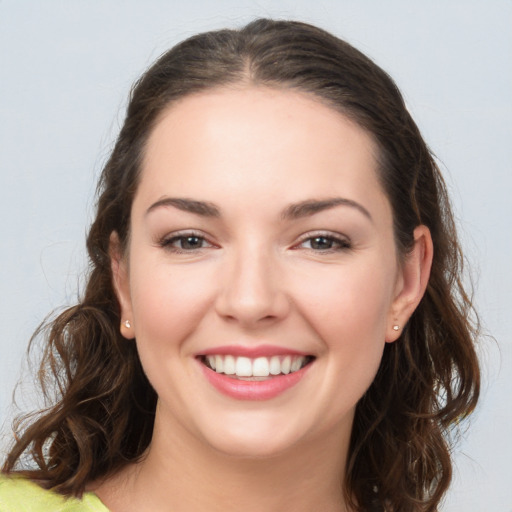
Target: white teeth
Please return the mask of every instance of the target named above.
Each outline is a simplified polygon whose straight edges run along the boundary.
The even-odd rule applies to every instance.
[[[299,370],[301,366],[301,361],[300,361],[296,359],[292,361],[291,366],[290,372],[294,372]]]
[[[272,375],[277,375],[281,373],[281,364],[280,360],[278,356],[273,356],[270,360],[270,364],[269,373]]]
[[[224,359],[223,370],[224,368],[224,373],[228,375],[232,375],[236,373],[236,364],[235,359],[232,355],[227,355]]]
[[[281,367],[281,369],[282,373],[286,374],[290,373],[291,367],[291,358],[290,356],[286,356],[282,362]]]
[[[216,355],[215,358],[215,369],[217,373],[223,373],[223,363],[224,359],[222,356],[218,355]]]
[[[284,356],[260,357],[253,359],[246,357],[236,357],[232,355],[207,355],[205,361],[209,367],[217,373],[223,373],[227,375],[235,375],[238,377],[267,377],[271,375],[289,374],[297,371],[304,367],[310,358],[303,356],[294,356],[288,355]]]
[[[256,377],[264,377],[268,376],[270,372],[269,365],[269,360],[265,357],[259,357],[254,360],[253,365],[252,371],[252,375]]]
[[[250,359],[246,357],[238,357],[236,360],[235,372],[237,376],[242,377],[248,377],[253,376],[252,369],[252,364]],[[217,368],[217,373],[220,373]]]

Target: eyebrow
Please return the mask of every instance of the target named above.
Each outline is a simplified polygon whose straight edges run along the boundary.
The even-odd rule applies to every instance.
[[[282,220],[293,220],[313,215],[322,211],[334,208],[338,206],[348,206],[356,209],[373,222],[373,219],[369,211],[359,203],[350,199],[337,197],[319,200],[311,199],[292,204],[286,207],[281,216]],[[187,198],[183,198],[163,197],[151,205],[146,211],[146,215],[160,207],[174,207],[180,210],[205,217],[220,218],[221,214],[220,208],[210,202],[195,200]]]
[[[217,218],[220,217],[220,211],[218,207],[212,203],[185,198],[180,198],[164,197],[152,204],[146,211],[146,215],[160,207],[167,207],[171,206],[183,211],[206,217],[213,217]]]
[[[282,215],[282,219],[297,219],[313,215],[319,212],[339,206],[348,206],[354,208],[360,212],[371,221],[373,222],[373,219],[369,211],[359,203],[350,199],[339,197],[335,197],[321,200],[307,200],[297,203],[289,205],[284,211]]]

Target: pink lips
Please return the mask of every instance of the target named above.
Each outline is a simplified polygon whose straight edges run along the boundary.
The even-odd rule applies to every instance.
[[[306,365],[300,370],[284,375],[271,376],[264,380],[244,380],[216,372],[208,367],[199,360],[199,356],[216,355],[229,355],[253,358],[262,357],[270,357],[280,355],[291,355],[306,356],[307,354],[303,352],[272,346],[245,347],[241,346],[223,346],[206,350],[198,354],[198,362],[205,377],[213,387],[223,394],[238,400],[268,400],[277,397],[300,382],[312,364]]]
[[[199,355],[224,355],[243,356],[251,358],[262,357],[271,357],[277,355],[292,355],[307,356],[307,353],[291,349],[279,347],[271,345],[250,346],[250,347],[236,345],[234,346],[222,346],[216,347],[202,351]]]

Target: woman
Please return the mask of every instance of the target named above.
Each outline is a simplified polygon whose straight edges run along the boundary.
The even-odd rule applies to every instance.
[[[474,409],[480,388],[470,304],[461,283],[461,256],[443,180],[392,79],[353,47],[321,30],[303,23],[259,20],[238,31],[227,30],[197,35],[165,53],[135,85],[123,127],[100,181],[97,214],[87,240],[92,269],[82,302],[59,316],[46,327],[47,343],[41,374],[44,385],[49,371],[60,394],[54,406],[19,428],[18,437],[4,465],[0,489],[0,504],[38,501],[75,510],[130,511],[156,510],[435,511],[450,482],[451,472],[449,435],[451,426]]]

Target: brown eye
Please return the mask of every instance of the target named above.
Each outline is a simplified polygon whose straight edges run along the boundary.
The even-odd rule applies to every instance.
[[[185,237],[179,237],[175,242],[180,249],[187,250],[191,250],[198,249],[203,247],[204,239],[200,237],[196,236],[187,236]]]
[[[315,250],[327,250],[332,249],[335,244],[335,241],[331,238],[326,237],[322,236],[318,236],[310,239],[310,247]]]
[[[160,245],[165,248],[171,251],[178,252],[191,252],[203,249],[212,246],[204,237],[198,235],[192,234],[185,234],[183,235],[177,235],[169,238],[162,241]]]
[[[318,235],[307,238],[301,242],[300,247],[311,250],[317,252],[330,252],[341,251],[350,248],[350,244],[347,240],[333,236],[323,235]]]

